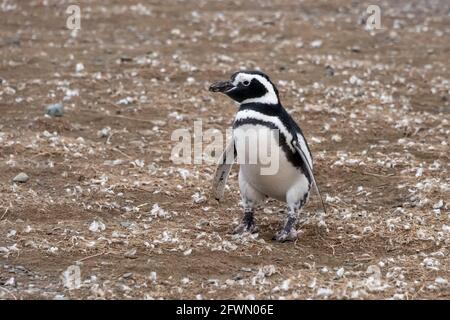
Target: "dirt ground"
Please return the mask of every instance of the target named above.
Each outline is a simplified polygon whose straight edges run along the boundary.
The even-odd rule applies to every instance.
[[[354,1],[281,0],[189,1],[34,1],[0,0],[0,299],[221,299],[450,299],[450,187],[449,164],[450,102],[450,1],[376,1],[381,9],[381,30],[365,30],[365,12],[370,2]],[[272,200],[265,204],[256,215],[261,232],[255,235],[233,236],[229,232],[241,217],[236,165],[221,204],[210,198],[210,183],[215,167],[210,164],[173,164],[171,132],[184,127],[192,132],[194,121],[201,119],[203,128],[224,131],[231,126],[236,107],[227,97],[211,94],[207,89],[212,81],[226,79],[240,68],[264,70],[277,85],[284,105],[298,122],[307,137],[315,159],[315,173],[329,212],[324,215],[315,196],[307,205],[297,241],[280,244],[271,240],[285,218],[285,205]],[[66,29],[66,8],[75,2],[81,9],[81,30],[76,32]],[[46,116],[46,105],[62,102],[65,108],[63,117]],[[21,171],[30,176],[26,183],[12,182]],[[79,272],[80,281],[70,276]]]

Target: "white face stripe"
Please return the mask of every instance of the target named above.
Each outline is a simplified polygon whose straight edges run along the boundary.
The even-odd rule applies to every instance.
[[[232,84],[236,86],[240,83],[247,81],[251,82],[252,79],[256,79],[266,87],[267,93],[263,96],[255,98],[247,99],[240,103],[256,103],[275,104],[279,104],[278,98],[276,94],[272,84],[264,77],[260,75],[241,72],[237,74]]]
[[[268,116],[259,112],[252,110],[247,109],[238,112],[236,116],[235,121],[249,118],[263,121],[273,123],[280,131],[284,136],[286,138],[286,142],[290,149],[291,149],[294,153],[295,149],[292,145],[292,140],[293,138],[291,134],[284,125],[278,117],[272,116]],[[309,154],[306,149],[306,154],[309,155]]]

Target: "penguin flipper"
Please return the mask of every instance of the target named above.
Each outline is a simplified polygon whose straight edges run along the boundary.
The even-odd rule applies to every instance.
[[[213,195],[216,200],[220,201],[224,194],[224,191],[230,171],[231,171],[232,167],[237,155],[233,139],[227,146],[219,159],[218,165],[216,169],[212,184],[212,191]]]
[[[318,186],[314,176],[313,172],[309,163],[303,151],[299,145],[297,140],[293,140],[293,142],[292,143],[297,152],[300,156],[305,165],[304,167],[306,170],[305,174],[306,174],[310,181],[312,181],[316,191],[321,201],[322,207],[326,215],[326,210],[321,193]]]

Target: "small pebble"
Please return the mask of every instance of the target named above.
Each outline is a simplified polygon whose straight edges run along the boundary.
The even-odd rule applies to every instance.
[[[29,176],[26,173],[22,172],[20,173],[16,176],[14,177],[13,182],[25,183],[26,182],[29,180]]]
[[[120,222],[121,226],[127,228],[131,226],[132,224],[131,222],[127,220],[128,221],[124,221]]]
[[[100,138],[108,137],[109,136],[111,132],[111,128],[110,127],[106,127],[102,129],[97,132],[97,136]]]
[[[310,45],[313,48],[319,48],[321,47],[323,42],[321,41],[323,40],[315,40],[311,42]]]
[[[85,68],[83,64],[81,63],[77,63],[75,69],[76,73],[79,73],[85,70]]]
[[[59,117],[63,116],[63,111],[64,107],[63,104],[59,103],[55,104],[52,104],[47,106],[46,109],[46,113],[51,116],[54,117]]]
[[[334,68],[329,65],[327,65],[325,69],[326,69],[326,75],[330,77],[333,76],[334,76],[335,72]]]

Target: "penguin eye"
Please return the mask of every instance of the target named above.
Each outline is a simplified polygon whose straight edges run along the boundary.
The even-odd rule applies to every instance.
[[[247,86],[251,83],[247,80],[246,80],[242,82],[244,86]]]

